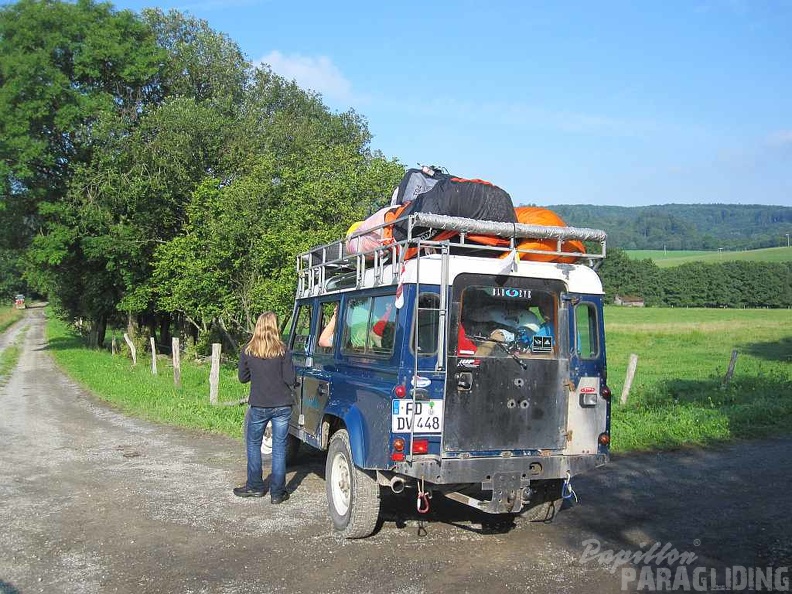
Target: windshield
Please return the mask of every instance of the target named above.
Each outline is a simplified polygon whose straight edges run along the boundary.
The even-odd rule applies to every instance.
[[[470,285],[463,290],[460,302],[459,330],[457,340],[457,355],[476,357],[509,357],[552,356],[556,355],[557,315],[558,304],[556,295],[549,291],[518,288],[509,288],[478,285]]]

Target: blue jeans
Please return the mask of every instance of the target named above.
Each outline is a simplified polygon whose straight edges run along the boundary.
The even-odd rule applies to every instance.
[[[282,495],[285,491],[286,461],[286,445],[288,433],[288,426],[291,415],[291,406],[275,407],[260,407],[250,406],[246,416],[247,488],[259,491],[263,491],[261,447],[264,433],[268,423],[272,421],[272,467],[270,481],[270,496]]]

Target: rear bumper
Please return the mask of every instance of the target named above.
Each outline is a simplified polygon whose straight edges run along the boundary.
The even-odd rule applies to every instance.
[[[607,454],[577,455],[538,456],[506,458],[494,457],[459,459],[441,458],[433,456],[415,456],[411,462],[400,462],[392,470],[399,474],[420,479],[436,484],[475,483],[491,483],[495,475],[519,473],[522,484],[528,485],[531,481],[566,478],[567,475],[574,476],[607,463],[610,459]]]

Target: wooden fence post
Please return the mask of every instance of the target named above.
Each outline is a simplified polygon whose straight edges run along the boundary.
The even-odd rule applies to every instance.
[[[179,339],[178,337],[172,337],[172,358],[174,374],[174,383],[176,387],[181,387],[181,375],[180,362]]]
[[[215,405],[218,403],[219,373],[220,365],[221,343],[213,343],[212,346],[211,365],[210,378],[210,404]]]
[[[133,361],[133,366],[136,365],[136,349],[134,344],[130,338],[129,337],[127,333],[124,333],[123,337],[130,349]]]
[[[727,387],[731,380],[733,376],[735,369],[738,354],[738,350],[732,350],[730,361],[728,367],[727,372],[722,383],[722,387]]]
[[[151,349],[152,361],[152,374],[157,376],[157,369],[156,354],[157,356],[156,348],[155,339],[152,335],[150,338]]]
[[[116,336],[114,335],[112,336],[111,345],[111,353],[114,357],[115,356],[117,352],[117,345]]]
[[[631,354],[630,357],[625,381],[621,395],[620,402],[623,405],[627,403],[629,393],[637,367],[638,357],[636,354]]]

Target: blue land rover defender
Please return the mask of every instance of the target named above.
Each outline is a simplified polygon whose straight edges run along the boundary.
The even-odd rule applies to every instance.
[[[595,269],[605,256],[605,233],[594,229],[508,224],[421,213],[408,216],[406,238],[364,253],[348,254],[343,240],[319,247],[297,257],[298,285],[293,315],[285,331],[299,378],[290,430],[291,446],[303,442],[327,452],[325,488],[333,527],[347,538],[367,537],[374,531],[380,510],[380,488],[414,498],[419,511],[427,511],[432,491],[490,514],[520,514],[529,519],[551,519],[560,507],[564,482],[574,475],[607,462],[610,438],[610,391],[607,387],[602,286]],[[528,237],[555,244],[551,254],[575,264],[532,260],[532,250],[520,248]],[[468,233],[487,234],[507,240],[508,247],[489,247],[465,241]],[[434,241],[426,229],[458,232],[455,241]],[[590,250],[569,251],[569,240],[586,241]]]

